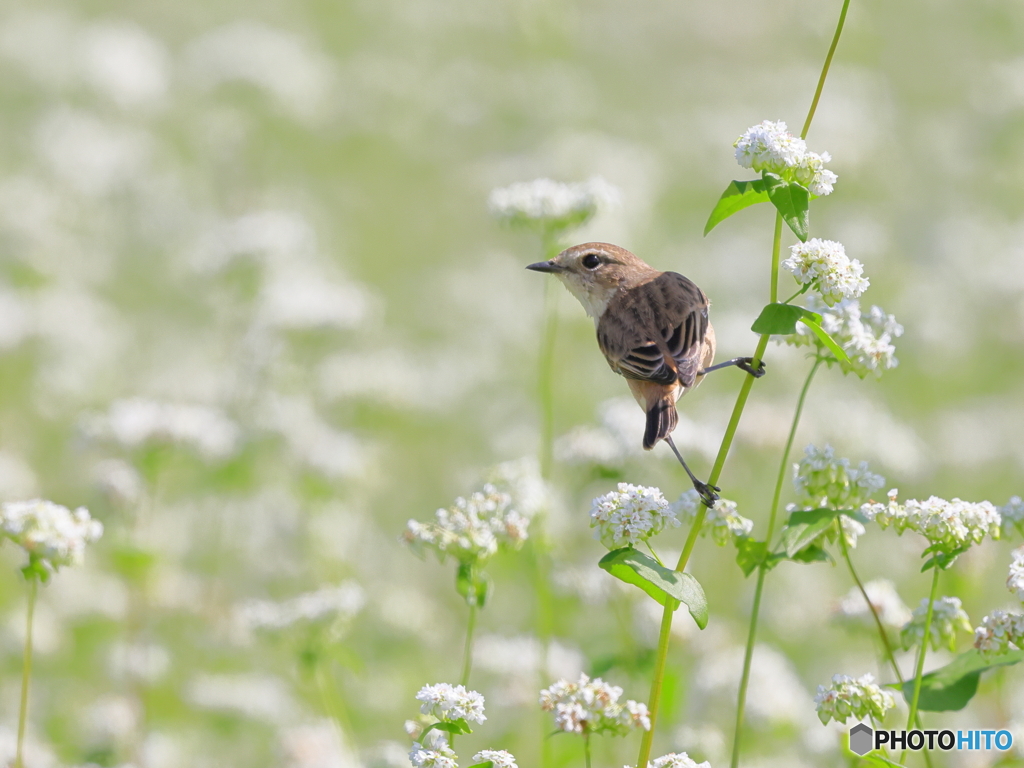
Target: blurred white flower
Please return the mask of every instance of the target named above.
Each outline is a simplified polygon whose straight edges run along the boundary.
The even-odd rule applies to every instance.
[[[878,377],[883,371],[898,366],[893,340],[903,334],[904,329],[891,314],[887,314],[879,307],[873,305],[866,317],[863,312],[859,301],[855,299],[845,299],[830,307],[815,295],[808,295],[805,302],[806,308],[822,315],[822,328],[831,335],[850,357],[850,363],[840,362],[840,366],[844,373],[853,372],[862,378],[872,371]],[[816,346],[820,355],[832,357],[816,335],[802,323],[797,323],[797,333],[786,336],[775,337],[777,341],[796,346]]]
[[[705,761],[698,764],[684,752],[679,753],[670,753],[653,759],[650,763],[651,768],[711,768],[710,763]],[[628,766],[625,768],[632,768]]]
[[[731,542],[735,544],[741,539],[747,538],[753,530],[753,522],[737,513],[737,502],[725,499],[719,499],[714,508],[707,508],[700,535],[705,536],[710,535],[717,545],[724,546]],[[692,524],[698,512],[704,506],[696,489],[690,489],[682,494],[672,506],[682,522]]]
[[[883,624],[895,628],[902,628],[912,617],[911,611],[902,601],[893,582],[886,579],[875,579],[863,585],[872,606]],[[871,612],[859,588],[853,587],[839,602],[837,613],[842,617],[862,620],[874,624]]]
[[[1013,551],[1007,582],[1007,588],[1022,602],[1024,602],[1024,547],[1019,547]]]
[[[500,492],[493,486],[488,484],[468,498],[458,497],[452,507],[437,510],[433,521],[423,523],[409,519],[402,538],[418,555],[430,548],[442,562],[446,555],[452,555],[461,562],[477,562],[493,555],[501,545],[515,550],[528,538],[529,519],[513,508],[510,494]]]
[[[138,703],[131,698],[126,696],[107,695],[99,698],[92,703],[85,712],[85,718],[91,737],[109,740],[118,740],[130,738],[138,725],[140,710]]]
[[[831,307],[844,298],[858,298],[869,286],[869,280],[863,277],[863,265],[856,259],[852,260],[847,256],[843,245],[835,241],[812,238],[806,242],[791,246],[791,256],[783,261],[781,266],[792,273],[800,285],[813,285],[820,293],[823,301]]]
[[[90,417],[82,424],[87,434],[94,437],[111,439],[129,448],[137,448],[149,441],[179,443],[192,446],[207,459],[225,459],[234,452],[240,437],[239,427],[218,409],[206,406],[171,403],[137,397],[113,401],[106,414]]]
[[[1014,614],[1001,610],[996,610],[984,617],[981,625],[974,630],[975,636],[974,647],[986,654],[1002,654],[1014,647],[1019,648],[1024,647],[1024,614]]]
[[[324,719],[323,720],[291,726],[282,729],[280,733],[281,746],[287,768],[361,768],[362,763],[345,742],[345,734],[334,720]]]
[[[817,153],[809,152],[805,140],[789,133],[785,122],[765,121],[750,128],[734,142],[736,160],[740,166],[759,172],[769,172],[781,176],[784,180],[797,182],[807,188],[812,195],[821,196],[830,194],[837,179],[837,175],[823,166],[832,160],[828,152]]]
[[[124,506],[134,506],[139,500],[143,492],[143,481],[141,476],[134,466],[120,459],[107,459],[97,463],[92,472],[95,484],[102,492],[114,501]]]
[[[505,750],[483,750],[476,754],[473,758],[474,763],[488,761],[492,762],[495,768],[518,768],[513,755]]]
[[[415,696],[421,703],[421,712],[432,716],[443,722],[462,720],[481,723],[487,719],[484,713],[484,697],[476,691],[468,690],[462,685],[453,685],[445,683],[424,686]]]
[[[540,705],[542,710],[554,713],[555,726],[561,731],[580,734],[609,732],[618,735],[623,735],[634,729],[651,730],[649,713],[645,704],[631,700],[619,704],[623,689],[605,682],[600,678],[592,679],[582,673],[576,683],[563,678],[540,692]]]
[[[282,630],[298,624],[310,624],[347,621],[360,611],[365,601],[364,590],[355,581],[348,581],[334,587],[325,587],[313,592],[305,593],[281,602],[265,600],[252,600],[241,605],[238,610],[241,621],[251,630]]]
[[[508,494],[515,510],[529,519],[538,513],[549,509],[551,504],[552,491],[541,475],[539,463],[535,457],[525,457],[517,460],[507,461],[497,465],[488,473],[485,479],[499,491]]]
[[[528,182],[518,182],[509,186],[492,190],[488,200],[488,207],[494,216],[514,224],[528,225],[555,232],[580,225],[588,220],[600,209],[617,205],[619,201],[619,191],[600,177],[594,177],[586,182],[566,184],[543,178]]]
[[[659,533],[668,525],[678,527],[680,523],[675,511],[659,489],[623,483],[619,483],[617,489],[593,500],[590,512],[592,528],[596,528],[594,536],[610,549],[635,545]]]
[[[801,506],[808,509],[826,507],[832,509],[855,509],[865,502],[873,493],[883,487],[885,480],[879,475],[870,472],[868,462],[862,461],[856,469],[852,467],[849,459],[836,457],[833,448],[827,444],[821,449],[810,443],[805,449],[803,459],[794,466],[794,484]]]
[[[248,674],[199,674],[185,686],[185,699],[198,708],[234,713],[253,719],[273,723],[289,720],[295,716],[297,707],[284,681],[268,675]]]
[[[73,511],[47,500],[34,499],[27,501],[4,502],[0,508],[0,536],[23,548],[29,555],[31,563],[38,563],[49,573],[56,572],[60,567],[79,564],[83,561],[86,544],[96,541],[103,535],[103,524],[92,519],[87,509],[82,506]]]
[[[107,96],[122,107],[149,106],[159,102],[168,90],[169,64],[167,52],[161,43],[134,23],[119,21],[93,24],[85,28],[81,35],[81,51],[84,76],[96,90]]]
[[[107,671],[112,679],[132,683],[139,681],[149,684],[159,681],[170,670],[171,658],[169,651],[161,645],[138,643],[134,644],[116,643],[111,647],[107,659]]]
[[[1012,496],[1007,504],[997,508],[1002,517],[1003,534],[1006,535],[1010,532],[1011,527],[1015,527],[1020,531],[1024,532],[1024,500],[1019,496]]]
[[[911,530],[923,536],[942,553],[949,554],[983,540],[987,534],[993,540],[1001,537],[1001,518],[995,507],[988,501],[976,503],[966,502],[956,498],[950,501],[933,496],[924,501],[908,500],[903,506],[897,502],[897,489],[889,490],[888,504],[868,503],[861,506],[861,513],[884,529],[891,524],[900,536],[906,530]]]
[[[940,646],[947,646],[951,652],[956,650],[956,634],[958,629],[970,633],[972,629],[968,615],[963,609],[961,599],[954,597],[942,597],[935,600],[933,607],[933,614],[929,637],[929,643],[933,650],[937,650]],[[911,620],[901,630],[900,636],[904,650],[918,646],[923,640],[929,602],[928,598],[923,598],[918,607],[914,609]]]
[[[880,722],[887,711],[895,707],[895,699],[892,693],[879,687],[870,673],[856,679],[844,675],[838,674],[833,677],[831,686],[818,686],[815,702],[819,718],[824,725],[833,719],[844,724],[851,716],[859,720],[870,718]]]
[[[297,330],[324,328],[350,329],[358,326],[369,313],[371,301],[368,291],[359,284],[330,275],[329,271],[314,263],[293,263],[284,267],[268,269],[259,298],[258,316],[260,321],[274,328]]]

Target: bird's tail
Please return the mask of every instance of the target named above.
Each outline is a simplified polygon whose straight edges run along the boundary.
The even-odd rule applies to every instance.
[[[644,450],[651,450],[657,442],[668,437],[678,424],[678,415],[673,397],[663,397],[653,403],[646,413],[646,426],[643,444]]]

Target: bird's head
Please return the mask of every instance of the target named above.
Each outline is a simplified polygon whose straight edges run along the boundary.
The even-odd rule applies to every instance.
[[[576,296],[590,316],[599,321],[608,304],[619,289],[633,287],[657,276],[658,272],[628,250],[608,243],[592,242],[569,247],[552,259],[528,265],[527,269],[555,274],[572,294]]]

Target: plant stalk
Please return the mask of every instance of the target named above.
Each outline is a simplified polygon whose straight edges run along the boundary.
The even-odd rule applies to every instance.
[[[38,578],[34,576],[29,579],[29,592],[27,608],[26,629],[23,663],[23,670],[17,736],[16,754],[13,768],[24,768],[24,740],[27,722],[28,706],[32,661],[32,641],[33,619],[38,587]]]
[[[908,719],[907,730],[911,729],[916,720],[923,674],[924,664],[930,637],[930,632],[934,610],[934,604],[937,596],[940,568],[935,565],[924,629],[922,640],[917,659],[914,681],[914,689]],[[904,762],[906,755],[906,749],[901,754],[900,763]]]
[[[475,628],[477,609],[475,602],[469,605],[469,611],[464,651],[464,656],[462,673],[460,682],[464,686],[468,685],[472,662],[473,638]]]

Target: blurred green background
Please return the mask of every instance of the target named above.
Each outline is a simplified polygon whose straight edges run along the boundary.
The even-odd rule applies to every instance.
[[[6,0],[0,17],[0,496],[86,505],[107,527],[83,568],[62,572],[40,596],[29,736],[29,765],[404,767],[419,687],[459,676],[466,609],[452,589],[453,567],[416,559],[398,540],[403,527],[476,488],[494,464],[538,454],[536,379],[545,278],[522,269],[541,257],[537,238],[499,226],[486,211],[491,188],[545,176],[568,182],[600,175],[621,190],[622,206],[597,215],[575,238],[619,242],[659,268],[684,272],[711,296],[721,359],[753,351],[750,323],[766,301],[772,214],[762,205],[701,236],[707,213],[730,178],[745,178],[730,145],[745,128],[767,118],[801,126],[840,7],[839,2],[590,2],[387,0],[202,3]],[[907,329],[897,345],[900,366],[877,382],[819,373],[795,444],[830,442],[841,456],[866,460],[906,497],[936,495],[1002,503],[1023,490],[1024,219],[1024,3],[855,0],[808,144],[833,155],[837,191],[812,207],[812,234],[842,241],[873,282],[863,301],[892,311]],[[478,748],[510,749],[523,767],[540,765],[539,740],[551,728],[535,707],[540,681],[594,670],[646,701],[658,613],[595,567],[604,550],[588,529],[589,500],[622,480],[661,487],[671,500],[688,487],[667,450],[637,451],[643,417],[596,350],[592,324],[571,296],[558,290],[555,505],[547,520],[555,610],[548,672],[540,671],[530,549],[493,560],[494,598],[482,613],[472,687],[487,696],[489,721],[458,745],[464,761]],[[784,564],[769,577],[750,695],[746,766],[841,766],[839,731],[818,724],[811,696],[834,673],[881,673],[870,633],[835,621],[836,603],[852,586],[844,569]],[[691,566],[711,599],[711,625],[702,634],[680,615],[654,755],[680,749],[725,764],[752,585],[724,551],[702,538]],[[768,377],[757,383],[720,485],[763,532],[778,457],[807,362],[797,350],[771,346]],[[359,585],[346,626],[266,636],[239,629],[239,606],[343,583]],[[17,551],[0,547],[0,760],[13,755],[25,600]],[[742,378],[727,370],[684,400],[678,440],[698,474],[706,476]],[[1003,586],[1013,541],[977,547],[942,578],[942,593],[961,597],[973,621],[1011,601]],[[953,728],[1010,727],[1024,745],[1024,672],[1012,668],[987,678],[968,710],[927,719]],[[911,608],[925,595],[929,578],[918,573],[921,543],[871,529],[855,553],[864,578],[891,577]],[[976,766],[1020,764],[1020,753],[953,753],[936,764]],[[595,743],[598,765],[635,761],[636,737]],[[565,735],[549,740],[549,766],[581,764],[579,743]],[[662,552],[681,549],[686,530],[663,535]],[[158,421],[177,438],[143,440]]]

